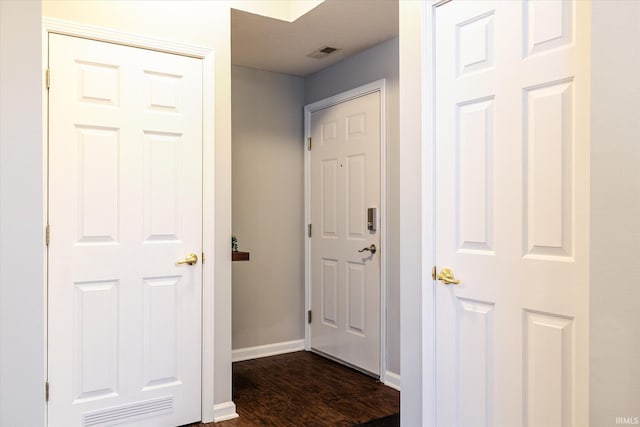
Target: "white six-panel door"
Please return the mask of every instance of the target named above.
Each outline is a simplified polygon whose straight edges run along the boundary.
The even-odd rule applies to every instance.
[[[437,426],[561,427],[588,425],[588,269],[589,35],[589,2],[577,1],[473,1],[455,0],[436,8],[435,54],[436,262],[439,275],[448,266],[461,283],[457,285],[436,281],[436,318]]]
[[[311,113],[311,134],[313,143],[310,166],[312,235],[311,240],[311,304],[313,316],[310,331],[312,349],[333,357],[374,374],[380,375],[380,221],[376,221],[376,231],[369,231],[367,225],[367,208],[375,208],[379,217],[380,205],[380,92],[374,92]],[[370,251],[357,252],[374,244],[378,250],[374,255]]]
[[[101,426],[105,425],[174,426],[200,420],[201,400],[201,265],[175,264],[192,252],[200,257],[202,245],[202,63],[197,59],[66,36],[51,34],[49,40],[51,84],[49,95],[49,220],[50,226],[48,306],[49,310],[48,377],[50,385],[49,426]]]

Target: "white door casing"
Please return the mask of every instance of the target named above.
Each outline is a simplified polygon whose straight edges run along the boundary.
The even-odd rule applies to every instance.
[[[50,425],[103,425],[111,421],[139,426],[178,425],[201,419],[201,330],[202,270],[200,262],[192,266],[175,264],[190,252],[202,254],[202,61],[198,59],[72,37],[50,34],[49,57],[52,84],[49,94],[49,221],[52,230],[49,251],[48,377],[51,387],[48,418]]]
[[[381,155],[383,124],[382,116],[383,80],[332,98],[307,106],[307,133],[312,139],[312,150],[307,153],[307,217],[312,227],[312,235],[307,242],[307,303],[313,314],[313,319],[307,330],[308,348],[379,376],[384,372],[384,286],[381,282],[384,262],[384,211],[381,195],[383,191],[381,165],[384,161]],[[367,208],[376,208],[375,232],[367,228]],[[358,251],[375,244],[376,253]]]
[[[436,408],[438,426],[588,426],[588,317],[589,63],[589,3],[577,1],[453,1],[437,7],[435,14],[435,253],[438,272],[449,266],[461,283],[457,285],[435,281],[436,333]]]

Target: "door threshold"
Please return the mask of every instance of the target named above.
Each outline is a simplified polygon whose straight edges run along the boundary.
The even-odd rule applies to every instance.
[[[380,375],[367,370],[347,362],[312,347],[309,351],[327,359],[345,366],[375,379],[379,381],[382,379]]]

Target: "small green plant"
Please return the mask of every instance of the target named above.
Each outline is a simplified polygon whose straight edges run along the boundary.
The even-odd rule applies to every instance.
[[[231,239],[232,251],[237,252],[238,250],[238,242],[237,238],[235,234],[234,233],[231,237]]]

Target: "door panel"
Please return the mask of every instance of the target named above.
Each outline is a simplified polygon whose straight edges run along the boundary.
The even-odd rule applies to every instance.
[[[589,3],[576,1],[453,1],[436,8],[435,50],[436,102],[435,108],[436,180],[436,262],[439,274],[445,266],[452,269],[460,285],[435,281],[436,308],[437,422],[438,426],[587,426],[588,368],[588,229],[588,186],[589,71],[588,46]]]
[[[565,257],[569,262],[573,256],[573,202],[573,163],[572,82],[565,80],[558,82],[551,82],[535,88],[526,88],[524,94],[524,127],[525,131],[523,144],[525,173],[524,178],[524,257],[538,257],[551,260],[561,260]]]
[[[457,167],[456,180],[461,184],[457,194],[457,231],[458,250],[470,253],[493,255],[494,233],[493,215],[494,211],[493,201],[493,132],[492,134],[494,100],[490,98],[464,104],[457,107],[458,132],[459,136],[457,150]]]
[[[314,318],[311,327],[311,348],[377,375],[380,370],[380,253],[357,252],[373,244],[380,250],[379,231],[370,231],[367,226],[367,208],[380,208],[380,93],[375,92],[311,113],[311,131],[313,143],[311,154],[311,218],[315,230],[311,240],[311,302]]]
[[[48,373],[51,392],[48,409],[49,426],[109,425],[174,426],[199,420],[201,407],[201,265],[175,265],[190,252],[202,253],[202,102],[202,70],[201,60],[54,34],[49,39],[51,79],[49,98],[49,222],[52,230],[49,251],[49,332]]]

